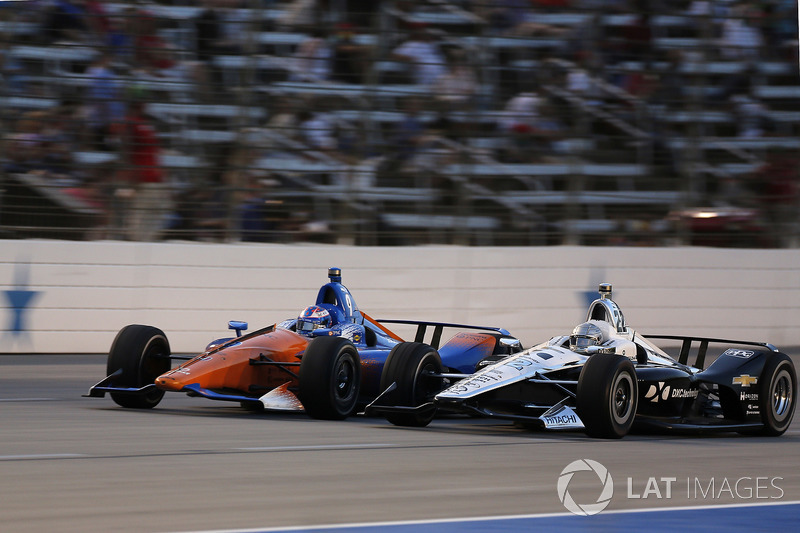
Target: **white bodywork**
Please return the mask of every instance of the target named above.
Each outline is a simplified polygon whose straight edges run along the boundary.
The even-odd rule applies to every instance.
[[[561,347],[546,343],[508,357],[475,373],[469,377],[457,382],[437,395],[436,399],[467,399],[513,383],[536,377],[536,375],[563,368],[568,365],[578,364],[584,362],[588,356],[578,354]]]
[[[678,362],[627,326],[620,309],[610,298],[610,285],[604,295],[601,285],[601,297],[590,305],[586,320],[602,331],[602,341],[579,352],[570,350],[570,336],[553,337],[546,342],[505,358],[455,383],[437,395],[434,399],[443,403],[464,401],[525,380],[540,384],[550,382],[547,373],[572,366],[579,367],[594,353],[609,353],[630,358],[633,362],[637,363],[637,352],[642,359],[646,354],[647,363],[668,366],[678,366]],[[573,408],[566,405],[566,399],[552,406],[527,405],[526,407],[547,409],[538,418],[547,429],[582,429],[584,425]],[[563,381],[554,379],[552,385],[576,385],[578,381]]]

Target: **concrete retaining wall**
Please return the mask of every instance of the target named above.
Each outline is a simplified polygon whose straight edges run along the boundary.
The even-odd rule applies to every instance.
[[[314,300],[330,265],[343,268],[343,279],[361,309],[376,318],[414,318],[506,327],[528,345],[568,331],[583,319],[599,282],[609,281],[629,324],[642,333],[691,334],[772,342],[778,346],[800,345],[800,250],[736,250],[697,248],[612,248],[574,247],[478,248],[448,247],[379,248],[339,246],[160,243],[13,241],[0,241],[0,353],[106,353],[118,329],[129,323],[145,323],[163,328],[176,352],[199,352],[209,340],[228,334],[227,320],[247,320],[254,329],[295,315]]]

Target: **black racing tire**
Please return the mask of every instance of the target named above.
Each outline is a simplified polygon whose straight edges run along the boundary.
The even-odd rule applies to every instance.
[[[758,433],[762,435],[773,436],[780,436],[787,430],[792,420],[795,408],[795,400],[797,392],[797,381],[795,369],[791,359],[783,353],[775,353],[770,355],[764,366],[759,379],[759,406],[764,427]]]
[[[385,401],[397,406],[416,407],[432,400],[434,396],[444,388],[444,378],[434,378],[424,375],[429,372],[442,373],[444,369],[440,356],[434,348],[426,344],[414,342],[403,342],[393,348],[387,358],[381,375],[380,390],[385,391],[392,383],[396,383],[396,389],[387,395]],[[422,427],[429,425],[436,413],[433,409],[425,413],[387,413],[385,416],[388,421],[397,426]]]
[[[317,337],[310,342],[302,357],[300,367],[298,396],[307,414],[313,418],[329,420],[342,420],[353,414],[356,408],[361,384],[361,364],[358,352],[353,343],[346,339],[338,337]]]
[[[600,438],[621,438],[628,433],[634,421],[638,405],[638,389],[636,373],[632,361],[626,357],[612,354],[595,354],[588,359],[582,369],[578,380],[576,406],[578,414],[584,425],[586,434],[591,437]]]
[[[153,383],[157,377],[169,370],[171,366],[170,347],[166,335],[159,329],[151,326],[135,324],[127,326],[120,330],[112,344],[107,361],[107,376],[122,370],[120,377],[113,382],[115,386],[130,388],[140,388]],[[164,390],[154,389],[145,393],[135,393],[111,392],[110,396],[115,403],[126,408],[147,409],[155,407],[164,396]]]

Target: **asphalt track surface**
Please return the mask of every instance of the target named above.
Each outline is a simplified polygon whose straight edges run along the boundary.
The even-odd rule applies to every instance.
[[[179,532],[185,531],[294,529],[349,524],[333,531],[518,531],[522,530],[607,531],[627,529],[637,524],[653,530],[697,529],[701,529],[756,530],[793,529],[799,518],[800,484],[800,421],[782,437],[630,435],[619,441],[592,440],[577,432],[545,433],[521,429],[502,421],[453,418],[438,420],[425,429],[397,428],[378,418],[356,418],[341,422],[316,421],[299,414],[248,413],[236,405],[169,393],[154,411],[120,409],[109,399],[81,398],[93,383],[104,377],[105,356],[0,356],[0,530],[4,532],[96,531]],[[593,517],[570,516],[558,495],[557,482],[566,466],[579,459],[590,459],[604,466],[615,485],[606,509]],[[595,504],[602,494],[603,483],[593,471],[578,471],[567,484],[568,497],[578,504]],[[624,511],[686,507],[695,510],[629,513]],[[798,367],[800,350],[789,350]],[[707,507],[734,505],[721,511]]]

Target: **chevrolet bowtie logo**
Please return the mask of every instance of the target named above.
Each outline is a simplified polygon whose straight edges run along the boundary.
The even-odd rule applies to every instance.
[[[752,384],[756,384],[759,378],[748,375],[741,375],[732,379],[733,384],[738,384],[745,388],[750,386]]]

